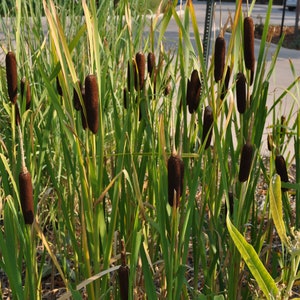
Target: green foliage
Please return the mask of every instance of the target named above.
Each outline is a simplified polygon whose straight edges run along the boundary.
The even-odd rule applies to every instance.
[[[19,90],[18,104],[21,118],[20,128],[15,124],[16,108],[8,101],[5,68],[0,68],[0,269],[6,274],[13,299],[42,299],[42,284],[49,272],[58,275],[67,291],[60,299],[81,299],[83,288],[90,299],[120,299],[118,267],[125,262],[129,268],[129,299],[146,296],[150,299],[238,299],[288,297],[298,277],[299,256],[298,233],[300,216],[299,183],[300,116],[295,121],[291,112],[282,125],[276,114],[286,96],[299,89],[299,79],[291,63],[295,79],[268,108],[269,86],[281,45],[281,40],[267,65],[267,25],[263,32],[252,86],[250,82],[251,74],[244,65],[243,48],[243,22],[242,1],[237,1],[225,60],[231,71],[231,77],[226,94],[221,101],[225,76],[217,83],[213,80],[214,64],[207,66],[203,56],[201,36],[192,1],[188,1],[180,15],[176,8],[177,1],[169,1],[162,16],[155,15],[160,1],[80,1],[18,1],[12,6],[2,3],[1,12],[11,18],[11,26],[2,18],[1,26],[7,42],[3,47],[4,51],[15,51],[18,64],[18,80],[25,76],[31,86],[31,107],[27,111]],[[96,74],[99,97],[99,129],[94,135],[81,121],[89,117],[85,108],[85,99],[78,80],[83,84],[87,74]],[[177,153],[184,165],[183,192],[178,207],[168,205],[168,178],[167,161],[172,153]],[[35,220],[33,225],[24,225],[17,177],[24,163],[32,175]],[[295,142],[296,182],[281,183],[287,192],[282,190],[280,180],[271,181],[275,173],[274,161],[277,154],[285,155],[288,167],[293,160],[285,145],[288,140]],[[156,55],[156,75],[146,76],[143,89],[136,88],[134,59],[137,52]],[[199,105],[193,114],[188,114],[187,81],[196,69],[202,82]],[[239,115],[236,106],[236,75],[242,71],[247,79],[246,112]],[[253,146],[248,180],[243,183],[238,180],[242,147],[247,141]],[[211,145],[206,150],[202,124],[204,109],[209,105],[212,110],[213,120]],[[266,165],[261,153],[266,130],[271,130],[274,144]],[[165,34],[172,19],[178,29],[177,48],[170,48]],[[259,207],[256,196],[261,177],[269,186],[263,207]],[[289,197],[296,191],[296,218],[292,215]],[[275,242],[274,225],[281,243],[277,254],[272,250]],[[73,105],[74,91],[79,95],[81,110],[77,111]],[[121,260],[121,239],[125,244],[126,262]],[[268,25],[272,4],[270,0],[266,20]],[[273,125],[267,124],[267,116],[273,116]],[[63,94],[58,94],[57,81]],[[192,44],[191,31],[196,39]],[[295,224],[296,229],[291,229],[289,224]]]

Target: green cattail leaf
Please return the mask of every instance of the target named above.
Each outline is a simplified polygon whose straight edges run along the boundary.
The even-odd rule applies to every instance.
[[[148,298],[149,299],[157,299],[157,297],[153,279],[153,274],[150,269],[149,267],[153,265],[148,261],[144,244],[141,244],[140,251],[141,258],[142,262],[142,268],[144,277],[145,287],[145,291]]]
[[[273,178],[272,182],[270,182],[270,187],[269,191],[270,195],[270,208],[272,217],[277,231],[282,243],[287,246],[289,246],[289,242],[286,233],[285,224],[284,224],[282,208],[282,197],[281,184],[281,180],[279,175],[275,174]]]
[[[4,226],[5,232],[1,231],[0,236],[1,262],[0,267],[5,270],[12,292],[12,298],[20,299],[24,299],[24,290],[22,286],[22,277],[19,264],[17,260],[19,243],[16,232],[20,233],[22,229],[19,223],[17,222],[18,216],[14,203],[9,199],[4,207]],[[23,232],[19,235],[23,241],[24,237]],[[18,226],[12,226],[12,221],[15,220],[14,225]]]
[[[262,291],[266,297],[266,299],[274,299],[279,293],[279,291],[274,280],[268,272],[259,258],[258,254],[257,254],[252,245],[247,242],[244,237],[231,222],[228,214],[227,213],[226,221],[227,227],[230,235],[234,243],[248,267],[255,279],[259,287]]]

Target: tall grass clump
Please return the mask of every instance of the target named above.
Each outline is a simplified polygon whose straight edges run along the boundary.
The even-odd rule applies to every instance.
[[[3,4],[1,28],[6,37],[2,66],[0,70],[0,174],[0,274],[1,296],[16,299],[44,299],[51,293],[58,299],[213,299],[250,299],[254,298],[287,299],[292,296],[298,279],[299,255],[299,176],[300,122],[298,103],[293,104],[294,113],[286,114],[284,120],[277,116],[288,94],[298,98],[299,78],[291,61],[290,66],[296,79],[279,95],[270,95],[269,83],[272,79],[283,36],[267,64],[268,50],[267,32],[272,5],[270,0],[258,53],[254,56],[253,23],[251,12],[256,5],[253,1],[246,12],[241,1],[236,1],[231,21],[231,33],[228,40],[225,27],[216,31],[212,55],[207,66],[202,44],[202,31],[198,26],[193,2],[188,0],[178,13],[177,1],[150,1],[144,8],[141,1],[69,1],[45,0],[37,2],[17,0],[13,5]],[[175,48],[169,45],[167,31],[171,20],[179,30]],[[262,156],[268,133],[269,151],[267,156]],[[287,148],[287,142],[294,143],[294,152]],[[264,194],[262,202],[258,194]]]

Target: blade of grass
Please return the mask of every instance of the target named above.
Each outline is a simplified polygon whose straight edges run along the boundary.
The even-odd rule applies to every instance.
[[[252,245],[247,242],[244,237],[234,226],[231,222],[228,214],[227,213],[226,221],[227,227],[231,237],[234,243],[255,279],[258,285],[264,294],[267,299],[272,299],[276,297],[279,293],[279,291],[274,280],[270,275],[260,260]]]
[[[289,247],[289,241],[286,234],[285,223],[284,223],[282,207],[282,197],[281,184],[281,180],[279,175],[274,175],[274,176],[271,183],[270,181],[270,209],[273,220],[279,236],[282,243],[287,247]]]

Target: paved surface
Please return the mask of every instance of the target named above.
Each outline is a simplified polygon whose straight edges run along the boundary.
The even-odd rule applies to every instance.
[[[300,76],[300,51],[281,48],[276,65],[275,71],[271,77],[270,84],[268,102],[268,107],[272,106],[274,100],[292,83],[295,78],[291,71],[290,62],[294,65],[297,75]],[[230,13],[234,18],[235,8],[235,3],[226,3],[222,3],[222,5],[216,4],[214,17],[212,37],[218,35],[220,27],[224,25]],[[194,0],[193,3],[199,28],[199,31],[202,35],[205,21],[206,1],[196,1]],[[267,5],[255,4],[251,14],[255,23],[264,23],[267,9]],[[290,94],[284,98],[284,105],[277,109],[277,116],[280,120],[281,115],[288,115],[295,100]],[[272,9],[270,24],[276,25],[280,25],[282,19],[283,7],[274,5]],[[176,41],[178,38],[178,30],[174,21],[171,21],[166,34],[166,39],[169,39],[172,46],[176,45]],[[295,26],[295,11],[288,11],[286,8],[284,26]],[[296,116],[296,112],[299,111],[300,105],[300,82],[297,89],[292,90],[296,96],[296,103],[293,109],[294,117]],[[268,62],[269,62],[277,46],[271,44],[268,53]],[[255,44],[256,58],[260,44],[260,41],[256,39]],[[293,156],[294,153],[294,147],[291,142],[288,146],[288,151],[290,151]],[[183,11],[185,3],[183,0],[183,6],[178,5],[177,10],[179,14]],[[268,154],[267,147],[264,143],[261,150],[263,154]],[[267,125],[272,125],[272,115],[267,120]],[[243,4],[243,12],[247,14],[247,8],[246,4]],[[193,43],[193,34],[191,31],[191,39]],[[226,33],[226,38],[229,39],[230,35]],[[292,126],[292,122],[288,125]]]

